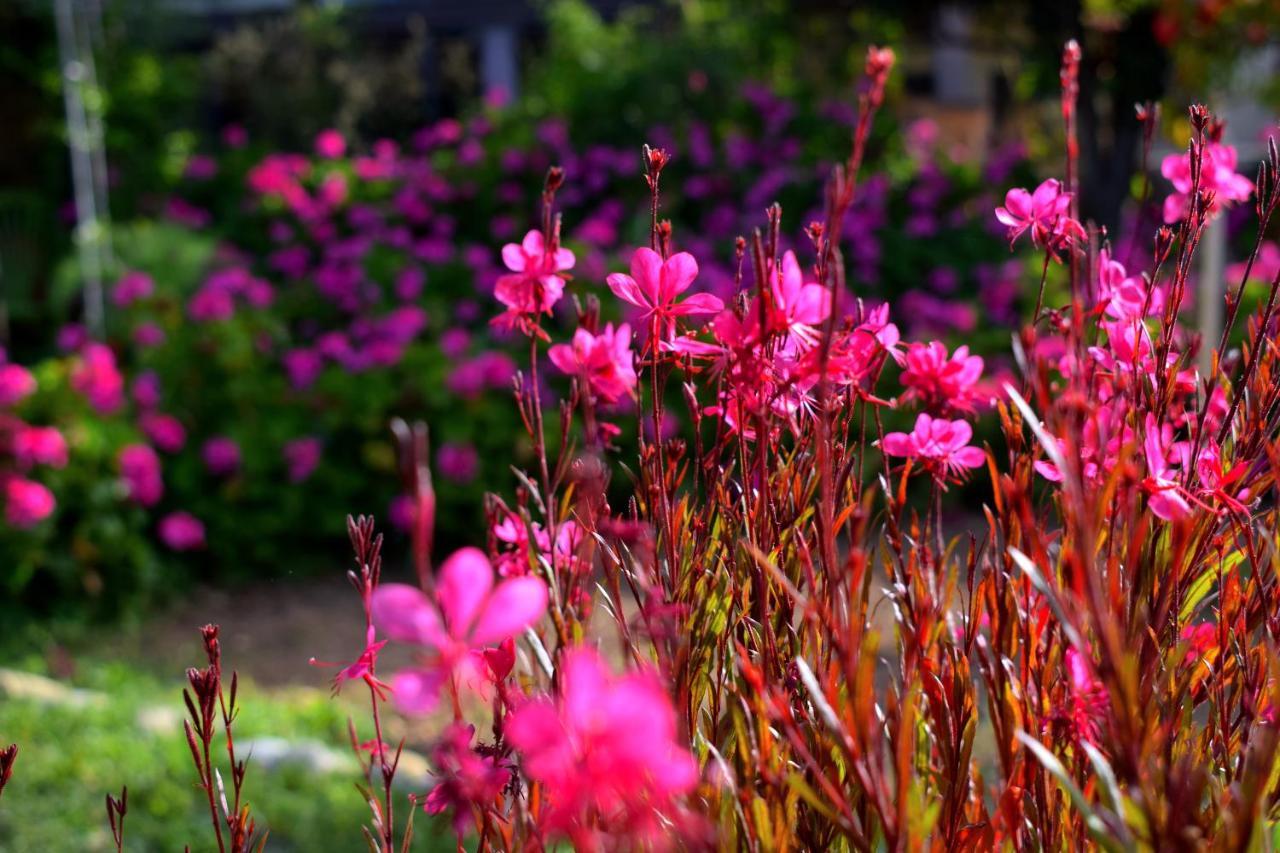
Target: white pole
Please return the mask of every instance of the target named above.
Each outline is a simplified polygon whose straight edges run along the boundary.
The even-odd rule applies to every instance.
[[[95,178],[91,148],[92,141],[82,90],[86,77],[86,67],[80,59],[73,0],[55,0],[58,40],[77,221],[75,238],[84,282],[84,310],[86,325],[95,336],[102,337],[104,326],[102,232],[104,225],[98,218],[98,203],[95,198]]]
[[[1212,351],[1220,337],[1224,323],[1225,273],[1227,246],[1227,223],[1225,214],[1219,214],[1207,227],[1201,239],[1199,260],[1200,264],[1196,306],[1197,324],[1201,339],[1198,363],[1202,376],[1207,376],[1212,367]]]

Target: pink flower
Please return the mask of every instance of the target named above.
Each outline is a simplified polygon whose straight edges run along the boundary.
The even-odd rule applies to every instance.
[[[1268,240],[1263,241],[1259,249],[1258,256],[1249,272],[1250,280],[1268,282],[1280,274],[1280,245]],[[1249,265],[1247,261],[1242,261],[1228,266],[1226,276],[1229,283],[1236,284],[1244,277],[1246,269]]]
[[[1055,179],[1048,179],[1042,183],[1031,193],[1021,188],[1012,189],[1007,192],[1004,206],[997,208],[995,212],[997,220],[1008,228],[1007,236],[1011,244],[1026,231],[1030,230],[1033,244],[1047,248],[1056,254],[1061,248],[1085,237],[1083,227],[1070,216],[1072,193],[1063,192],[1061,183]]]
[[[129,498],[140,505],[148,507],[157,503],[163,495],[163,484],[159,458],[151,447],[143,444],[131,444],[124,447],[119,451],[118,460],[126,492]]]
[[[631,260],[631,275],[612,273],[607,278],[608,286],[617,297],[642,310],[639,316],[642,320],[652,318],[659,326],[659,334],[665,341],[675,335],[676,317],[697,314],[713,314],[724,310],[723,302],[713,295],[702,293],[693,295],[682,303],[677,303],[676,298],[690,287],[698,274],[698,265],[692,254],[680,252],[665,260],[655,251],[643,247],[636,250]]]
[[[64,468],[68,461],[68,450],[66,441],[62,434],[54,427],[36,427],[24,426],[16,431],[13,437],[12,451],[17,465],[25,470],[37,465],[45,465],[55,468]]]
[[[1221,210],[1237,202],[1246,200],[1252,195],[1254,183],[1243,175],[1236,173],[1237,153],[1233,146],[1209,141],[1204,147],[1201,163],[1200,191],[1212,194],[1212,199],[1207,212],[1210,217],[1216,216]],[[1191,166],[1190,151],[1167,155],[1161,163],[1161,174],[1173,184],[1175,192],[1164,200],[1163,215],[1165,223],[1178,222],[1186,216],[1190,197],[1194,184]]]
[[[12,477],[5,480],[6,519],[11,526],[21,529],[31,528],[49,516],[54,510],[56,503],[53,493],[45,486],[37,482],[18,477]]]
[[[913,343],[908,345],[905,355],[905,365],[900,380],[907,390],[906,397],[920,401],[923,406],[931,411],[943,413],[954,411],[973,412],[975,402],[982,397],[977,388],[985,364],[980,356],[971,356],[967,346],[960,346],[949,358],[945,345],[937,340],[927,344]]]
[[[1190,665],[1209,656],[1217,648],[1218,632],[1217,625],[1211,622],[1200,622],[1186,625],[1180,634],[1180,639],[1188,644],[1188,649],[1183,661],[1184,665]]]
[[[1070,699],[1064,711],[1073,736],[1079,740],[1095,744],[1099,734],[1099,726],[1108,705],[1108,699],[1105,687],[1092,673],[1092,665],[1087,655],[1072,647],[1065,652],[1065,663],[1069,677]]]
[[[132,388],[132,395],[136,404],[143,409],[153,408],[159,404],[161,395],[161,385],[158,375],[153,371],[144,371],[135,377]]]
[[[581,327],[576,330],[571,344],[558,344],[550,347],[548,354],[551,361],[565,374],[584,378],[593,393],[608,404],[616,402],[636,387],[637,378],[633,365],[634,356],[630,346],[631,330],[625,322],[615,329],[611,322],[597,335]]]
[[[201,455],[206,467],[210,473],[216,476],[224,476],[232,474],[240,467],[241,455],[238,444],[231,438],[224,436],[215,436],[207,440],[202,447]]]
[[[440,475],[449,480],[459,483],[470,483],[475,477],[479,467],[479,457],[474,446],[463,443],[452,443],[446,442],[438,448],[436,462],[436,468]]]
[[[496,283],[494,295],[506,308],[506,312],[494,320],[495,324],[511,328],[532,322],[541,313],[549,314],[564,293],[564,279],[561,274],[574,266],[575,258],[570,250],[558,246],[554,252],[548,252],[542,232],[530,229],[521,244],[509,243],[502,248],[502,258],[510,273],[500,277]]]
[[[135,328],[132,336],[135,344],[139,347],[145,349],[158,346],[166,340],[166,334],[162,328],[153,323],[141,323]]]
[[[0,406],[11,406],[33,393],[36,389],[36,382],[30,371],[20,365],[14,364],[0,365]]]
[[[424,801],[423,808],[428,814],[453,813],[453,828],[460,839],[472,821],[473,807],[483,810],[492,806],[511,778],[511,771],[500,763],[495,755],[479,753],[471,747],[475,727],[454,723],[447,728],[432,751],[431,757],[438,781]]]
[[[312,349],[300,348],[291,350],[285,353],[282,360],[285,371],[288,376],[291,386],[296,390],[304,390],[314,383],[324,368],[324,363],[320,354]]]
[[[227,289],[206,286],[202,288],[193,295],[188,304],[188,312],[191,318],[198,322],[207,322],[227,320],[234,315],[235,307],[232,295]]]
[[[1109,251],[1104,248],[1099,254],[1098,301],[1103,304],[1107,314],[1117,320],[1136,321],[1147,315],[1163,315],[1165,303],[1165,291],[1159,287],[1151,287],[1149,295],[1147,282],[1140,276],[1129,277],[1124,266],[1111,258]]]
[[[366,633],[366,646],[357,660],[349,664],[338,664],[322,662],[312,657],[309,662],[312,666],[341,667],[332,680],[332,694],[337,695],[345,683],[349,681],[361,680],[368,684],[384,701],[391,688],[375,676],[377,655],[388,641],[376,641],[375,627],[370,623]]]
[[[552,832],[580,839],[579,833],[599,829],[633,841],[652,833],[661,833],[660,817],[677,805],[677,799],[697,786],[700,768],[679,737],[676,715],[672,703],[655,675],[644,671],[614,677],[595,651],[579,646],[561,655],[557,696],[534,699],[517,708],[507,721],[506,739],[520,754],[522,767],[531,780],[542,785],[549,809],[543,822]]]
[[[770,300],[767,313],[770,330],[787,335],[807,344],[813,344],[817,339],[816,326],[829,316],[831,304],[831,295],[829,289],[821,284],[805,281],[803,272],[793,252],[787,251],[783,258],[780,271],[771,278]]]
[[[126,307],[134,302],[151,296],[154,290],[154,283],[152,277],[143,272],[129,271],[122,276],[113,288],[111,296],[114,304],[120,307]]]
[[[318,465],[320,460],[322,447],[320,440],[314,437],[303,437],[286,442],[282,452],[289,472],[290,483],[299,483],[308,479]]]
[[[966,421],[956,420],[935,419],[926,413],[920,413],[912,433],[895,432],[887,434],[883,439],[882,448],[887,455],[909,458],[923,465],[940,479],[961,474],[963,468],[978,468],[985,464],[987,458],[981,449],[967,445],[972,437],[972,428]]]
[[[341,133],[334,129],[327,129],[322,131],[316,136],[314,146],[316,154],[324,159],[338,159],[344,155],[346,148],[346,143]]]
[[[115,356],[110,348],[101,343],[90,343],[85,346],[77,363],[71,371],[70,382],[72,388],[84,396],[95,410],[103,414],[108,414],[119,408],[124,401],[124,379],[117,367]]]
[[[1175,521],[1190,515],[1191,508],[1176,477],[1176,471],[1170,459],[1174,454],[1171,425],[1158,425],[1153,414],[1148,413],[1146,417],[1143,444],[1147,467],[1147,476],[1142,485],[1144,490],[1149,494],[1149,507],[1158,517],[1167,521]]]
[[[139,427],[153,445],[159,449],[169,453],[176,453],[185,445],[186,437],[185,429],[179,420],[171,415],[158,412],[146,412],[139,417]]]
[[[205,547],[205,529],[202,523],[189,513],[179,511],[167,515],[160,521],[158,530],[161,541],[170,549],[176,551],[196,550]]]
[[[548,590],[543,581],[531,577],[513,578],[494,585],[492,567],[482,551],[468,547],[455,552],[441,566],[436,583],[434,601],[418,588],[402,584],[381,584],[372,595],[373,624],[392,640],[409,643],[434,652],[434,656],[424,666],[399,672],[392,681],[397,702],[407,713],[427,713],[435,707],[440,689],[449,682],[483,688],[484,676],[474,651],[505,641],[537,622],[547,610]]]

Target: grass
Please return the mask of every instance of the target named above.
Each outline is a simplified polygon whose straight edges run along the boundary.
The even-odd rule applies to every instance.
[[[197,787],[182,729],[182,681],[161,679],[118,663],[81,663],[73,686],[90,691],[85,702],[0,694],[0,741],[21,744],[13,778],[0,801],[0,850],[114,850],[105,819],[104,796],[129,787],[126,850],[213,850],[214,846],[206,802]],[[285,763],[269,768],[250,761],[246,794],[260,825],[270,828],[268,851],[365,850],[360,828],[369,813],[356,788],[360,773],[353,759],[348,769],[325,773]],[[267,691],[243,682],[240,688],[242,715],[236,722],[237,743],[266,736],[319,742],[346,754],[348,704],[315,689],[291,688]],[[414,851],[454,849],[448,829],[418,813]],[[401,801],[399,815],[402,819],[408,803]]]

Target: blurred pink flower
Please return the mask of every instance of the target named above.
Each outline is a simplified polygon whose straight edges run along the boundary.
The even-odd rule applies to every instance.
[[[186,441],[186,432],[181,422],[174,416],[159,412],[145,412],[139,418],[139,426],[150,442],[159,450],[170,453],[175,453],[183,448]]]
[[[288,469],[290,482],[299,483],[308,479],[318,465],[321,457],[322,445],[320,440],[315,437],[302,437],[290,441],[285,444],[282,453]]]
[[[153,371],[148,370],[137,374],[133,382],[132,393],[135,404],[144,409],[153,408],[159,404],[161,395],[161,387],[158,375]]]
[[[151,276],[139,271],[129,271],[122,275],[112,290],[111,294],[113,303],[120,307],[125,307],[139,300],[151,296],[154,290],[154,282]]]
[[[180,511],[169,514],[160,520],[158,530],[160,539],[170,549],[176,551],[196,550],[205,547],[205,529],[203,523],[187,512]]]
[[[1255,183],[1245,176],[1236,173],[1237,153],[1233,146],[1221,143],[1206,142],[1202,156],[1199,190],[1213,195],[1208,211],[1210,218],[1236,202],[1245,201],[1252,195]],[[1161,174],[1174,185],[1175,192],[1166,198],[1163,207],[1163,218],[1166,223],[1176,223],[1186,216],[1190,197],[1194,184],[1189,151],[1166,155],[1161,164]]]
[[[146,349],[158,346],[166,340],[166,334],[162,328],[153,323],[141,323],[133,330],[133,341],[138,347]]]
[[[201,452],[202,459],[209,472],[216,476],[224,476],[232,474],[239,468],[241,461],[241,454],[239,446],[234,440],[226,436],[215,436],[210,438],[203,444]]]
[[[73,389],[84,396],[92,407],[101,414],[111,414],[124,403],[124,379],[117,367],[115,356],[111,349],[104,344],[92,342],[85,345],[80,356],[71,372],[70,383]]]
[[[507,720],[506,738],[521,756],[521,767],[532,780],[542,785],[549,810],[543,823],[554,833],[570,835],[599,828],[636,843],[651,832],[653,841],[665,838],[659,817],[697,785],[700,767],[679,736],[676,713],[666,692],[653,672],[636,672],[614,677],[594,650],[579,646],[561,655],[556,697],[538,697],[517,708]]]
[[[437,452],[436,467],[441,476],[449,480],[459,483],[470,483],[475,477],[479,467],[479,456],[474,446],[464,443],[454,443],[446,442],[440,446]]]
[[[9,363],[0,366],[0,406],[12,406],[36,391],[36,381],[28,369],[20,365]]]
[[[151,447],[143,444],[130,444],[122,448],[117,456],[125,489],[129,498],[140,505],[149,507],[157,503],[163,495],[163,483],[159,458]]]
[[[10,477],[5,481],[6,519],[11,526],[22,529],[26,529],[34,526],[49,516],[56,507],[56,501],[52,492],[44,484],[18,477]]]
[[[341,133],[334,129],[327,129],[322,131],[316,136],[314,146],[316,154],[324,159],[337,159],[342,157],[346,150],[346,143]]]
[[[500,763],[495,755],[481,755],[471,747],[475,727],[456,723],[446,728],[431,753],[432,764],[436,773],[436,783],[423,802],[424,811],[432,815],[452,811],[454,832],[461,838],[472,821],[473,808],[484,809],[491,806],[510,780],[512,772]]]
[[[68,447],[65,439],[59,430],[50,426],[23,426],[16,431],[13,436],[12,452],[19,467],[25,470],[37,465],[44,465],[55,468],[64,468],[68,461]]]
[[[508,579],[494,585],[493,569],[483,551],[468,547],[455,552],[440,567],[433,600],[418,588],[402,584],[381,584],[372,595],[373,624],[385,635],[394,640],[415,645],[434,653],[424,666],[399,672],[392,681],[397,704],[408,713],[428,713],[435,707],[440,689],[452,679],[456,684],[482,687],[486,679],[473,652],[509,639],[541,619],[548,605],[548,589],[541,580],[531,577]]]

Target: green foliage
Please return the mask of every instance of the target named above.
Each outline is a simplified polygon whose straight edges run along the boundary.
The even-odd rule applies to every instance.
[[[103,805],[104,796],[129,786],[126,850],[208,850],[213,844],[207,803],[198,787],[182,728],[181,680],[160,680],[117,664],[86,665],[77,686],[93,692],[83,705],[73,701],[48,702],[0,696],[0,738],[22,744],[17,768],[0,804],[0,850],[113,850]],[[354,758],[348,771],[314,772],[294,762],[267,769],[250,758],[246,792],[256,818],[270,831],[268,851],[361,850],[360,826],[368,820],[368,809],[355,786],[361,780]],[[238,745],[266,736],[319,743],[337,751],[349,750],[345,702],[335,702],[320,691],[295,689],[268,692],[241,682],[239,694],[242,711],[234,726]],[[453,849],[447,828],[419,814],[414,851]],[[407,790],[401,790],[397,807],[408,810]]]

